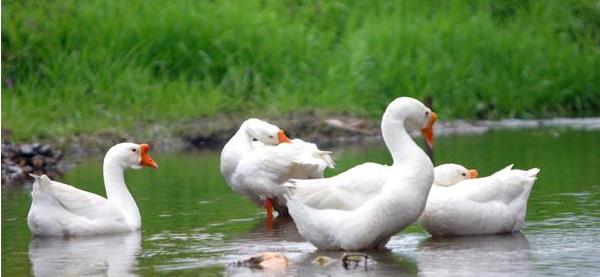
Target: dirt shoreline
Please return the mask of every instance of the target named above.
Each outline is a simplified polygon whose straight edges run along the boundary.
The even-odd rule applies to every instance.
[[[171,125],[162,125],[156,124],[140,126],[132,134],[120,134],[116,132],[105,131],[94,134],[85,134],[55,139],[44,139],[31,142],[11,143],[10,136],[3,136],[3,144],[14,145],[18,150],[21,145],[50,145],[54,151],[64,153],[60,159],[54,158],[48,161],[48,167],[60,172],[47,172],[53,175],[64,173],[77,161],[92,155],[103,155],[110,146],[120,142],[126,141],[150,143],[156,152],[173,152],[195,150],[219,150],[237,130],[244,119],[231,117],[218,117],[216,118],[202,118]],[[264,118],[268,121],[284,129],[292,139],[296,137],[316,143],[322,148],[330,148],[348,145],[360,144],[367,145],[381,142],[379,121],[355,118],[342,115],[318,116],[311,114],[278,118]],[[491,120],[462,120],[438,121],[434,128],[435,137],[454,135],[482,134],[495,130],[510,129],[563,128],[583,130],[600,130],[600,117],[592,118],[561,118],[533,120],[508,119],[495,121]],[[2,167],[13,166],[3,152]],[[2,170],[3,184],[10,183]],[[28,172],[23,171],[22,178],[26,178]],[[10,130],[3,130],[3,134],[10,134]],[[60,167],[52,163],[61,163]]]
[[[172,152],[192,150],[219,150],[237,130],[244,119],[224,118],[203,118],[180,123],[174,126],[154,125],[142,128],[133,134],[119,134],[112,132],[103,132],[96,134],[79,135],[54,141],[43,141],[43,142],[60,148],[68,158],[102,154],[111,146],[119,142],[128,141],[152,144],[152,151],[163,152]],[[264,120],[275,124],[287,132],[291,138],[299,138],[316,143],[320,146],[328,147],[377,142],[381,140],[379,121],[339,116],[319,117],[311,115],[282,118],[265,118]],[[438,121],[434,127],[435,136],[482,134],[495,130],[549,128],[563,128],[583,130],[600,130],[600,117],[592,118],[560,118],[536,120],[507,119],[503,120],[462,120]]]

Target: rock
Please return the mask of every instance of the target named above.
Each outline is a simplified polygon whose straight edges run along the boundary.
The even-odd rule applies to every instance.
[[[50,146],[51,145],[46,144],[44,145],[43,145],[39,148],[38,153],[41,154],[45,156],[53,156],[52,150]]]
[[[347,253],[343,255],[341,259],[343,267],[348,270],[352,270],[356,269],[360,266],[367,270],[370,263],[369,261],[370,259],[372,260],[369,255],[362,253]]]
[[[62,151],[53,151],[50,145],[36,143],[30,144],[23,143],[23,144],[2,143],[2,185],[9,184],[20,184],[29,179],[28,173],[45,174],[52,178],[54,178],[63,173],[66,167],[62,165]]]
[[[40,168],[44,167],[45,162],[43,157],[40,155],[36,155],[31,159],[32,162],[32,166],[35,168]],[[50,161],[52,161],[51,159]]]
[[[257,255],[241,261],[239,261],[235,264],[238,266],[246,266],[250,268],[257,269],[272,271],[277,271],[285,269],[288,265],[288,258],[283,254],[279,252],[264,252]]]
[[[329,126],[354,133],[364,134],[365,135],[369,135],[374,133],[374,131],[369,129],[365,120],[355,119],[351,119],[344,121],[336,118],[326,119],[325,121]]]
[[[33,146],[29,144],[21,144],[19,148],[20,155],[27,157],[31,157],[35,154]]]
[[[336,260],[330,257],[326,256],[317,256],[311,263],[321,267],[326,267],[335,262]]]
[[[1,152],[2,159],[7,158],[12,156],[13,151],[13,147],[11,147],[11,144],[6,143],[2,143],[1,150],[2,154]]]

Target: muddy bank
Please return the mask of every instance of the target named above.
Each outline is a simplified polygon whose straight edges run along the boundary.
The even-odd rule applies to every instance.
[[[144,127],[132,134],[120,134],[112,132],[101,132],[97,134],[75,136],[51,143],[64,151],[67,157],[83,157],[91,155],[102,155],[111,146],[117,143],[126,141],[150,143],[153,147],[152,151],[166,152],[198,149],[205,150],[219,150],[236,131],[245,118],[221,117],[217,118],[204,118],[182,122],[172,125],[153,125]],[[379,121],[355,118],[344,116],[331,116],[325,117],[308,114],[300,116],[264,119],[280,127],[292,138],[301,138],[305,140],[314,142],[323,147],[331,147],[355,144],[379,143],[381,138]],[[477,121],[465,120],[439,121],[434,126],[435,136],[482,134],[495,130],[508,129],[560,128],[591,130],[600,130],[600,117],[598,118],[562,118],[539,120],[525,120],[511,119],[495,121],[481,120]]]
[[[226,117],[196,119],[167,125],[149,124],[142,126],[130,134],[122,134],[109,131],[41,141],[31,144],[10,144],[10,137],[3,136],[2,155],[2,185],[13,179],[18,180],[27,179],[27,173],[45,173],[54,176],[61,174],[72,164],[79,159],[92,155],[103,155],[109,147],[117,143],[126,141],[150,143],[156,152],[184,151],[198,149],[219,150],[236,131],[244,118]],[[305,114],[278,118],[264,119],[279,126],[286,131],[291,138],[297,137],[317,143],[321,148],[329,148],[346,145],[380,143],[381,139],[379,121],[355,118],[342,115],[323,116],[312,114]],[[436,136],[475,134],[481,134],[495,130],[506,129],[555,128],[567,128],[589,130],[600,130],[600,117],[598,118],[562,118],[538,120],[521,120],[511,119],[495,121],[482,120],[476,121],[464,120],[438,121],[434,128]],[[3,134],[9,133],[3,130]]]
[[[301,116],[265,119],[286,131],[291,138],[299,137],[305,140],[314,142],[323,147],[334,147],[343,145],[377,143],[381,142],[380,125],[379,120],[371,120],[355,118],[344,116],[329,116],[325,117],[309,114]],[[226,118],[219,119],[202,119],[186,122],[181,125],[174,135],[151,139],[161,150],[204,149],[220,149],[237,130],[244,119]],[[482,134],[495,130],[508,129],[563,128],[586,130],[600,130],[600,117],[598,118],[561,118],[538,120],[527,120],[511,119],[494,121],[486,120],[464,120],[438,121],[434,127],[435,136]]]

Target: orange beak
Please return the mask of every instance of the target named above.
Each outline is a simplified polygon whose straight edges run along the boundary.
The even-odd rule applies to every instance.
[[[278,142],[281,144],[282,143],[289,143],[291,142],[287,136],[285,134],[283,130],[280,130],[277,134],[278,138]]]
[[[474,169],[470,169],[472,170],[469,170],[469,178],[472,179],[477,178],[478,176],[478,171]]]
[[[432,111],[431,116],[427,123],[426,127],[422,129],[422,134],[430,148],[433,148],[434,139],[433,136],[433,125],[437,119],[437,115]]]
[[[150,145],[148,144],[140,144],[140,152],[141,158],[140,165],[148,167],[157,168],[158,168],[158,164],[149,156],[148,152],[150,148]]]

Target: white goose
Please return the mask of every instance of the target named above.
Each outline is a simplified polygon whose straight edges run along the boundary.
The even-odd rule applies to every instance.
[[[304,179],[309,178],[322,178],[324,170],[328,167],[334,168],[334,163],[329,152],[319,150],[315,144],[305,142],[299,139],[289,140],[281,129],[264,121],[252,118],[245,121],[236,133],[223,148],[220,159],[220,166],[221,172],[232,189],[259,205],[264,205],[268,219],[272,219],[272,210],[274,206],[280,213],[287,213],[285,199],[282,194],[286,191],[280,185],[292,178]]]
[[[333,209],[352,210],[361,206],[375,195],[380,193],[394,167],[375,163],[364,163],[338,175],[327,179],[303,180],[291,180],[283,186],[288,187],[294,191],[294,198],[306,205],[314,208],[323,209],[331,208]],[[451,185],[467,179],[477,177],[477,171],[474,169],[469,170],[457,164],[443,164],[434,168],[434,184],[445,186]]]
[[[468,169],[461,165],[456,164],[452,163],[445,164],[439,165],[434,168],[434,186],[442,186],[447,187],[468,179],[472,179],[477,178],[478,174],[477,170],[473,169]]]
[[[394,162],[387,174],[385,183],[378,192],[373,194],[360,206],[349,209],[331,207],[325,208],[311,206],[302,195],[296,195],[294,191],[302,191],[304,181],[297,180],[293,183],[287,183],[285,187],[291,187],[288,202],[288,208],[302,236],[319,248],[326,249],[358,250],[384,246],[391,236],[417,220],[423,209],[434,177],[433,166],[429,158],[410,137],[408,131],[421,129],[429,145],[434,141],[432,128],[437,116],[420,102],[410,97],[400,97],[391,102],[383,115],[381,126],[384,140],[392,156]],[[372,180],[379,180],[380,171],[375,170],[371,171],[360,169],[374,165],[370,163],[349,170],[335,177],[317,180],[323,186],[333,186],[346,189],[349,195],[361,194],[361,189],[369,187]],[[314,180],[309,185],[314,187]],[[325,199],[326,195],[319,197]],[[328,202],[325,200],[317,202]],[[352,172],[356,170],[360,173]]]
[[[487,177],[461,181],[455,184],[449,182],[445,185],[434,185],[431,190],[426,207],[418,222],[426,230],[432,235],[436,236],[453,235],[478,235],[504,233],[519,231],[524,227],[527,205],[527,201],[539,170],[535,168],[528,170],[513,170],[511,165]]]
[[[127,232],[140,229],[141,223],[141,217],[137,206],[125,183],[123,174],[125,169],[130,168],[138,169],[144,166],[155,168],[159,167],[147,153],[150,147],[148,144],[120,143],[110,148],[105,157],[103,165],[103,174],[107,198],[81,190],[66,184],[50,180],[46,175],[38,176],[32,175],[35,179],[32,192],[32,202],[27,221],[32,234],[38,236],[77,236]]]

